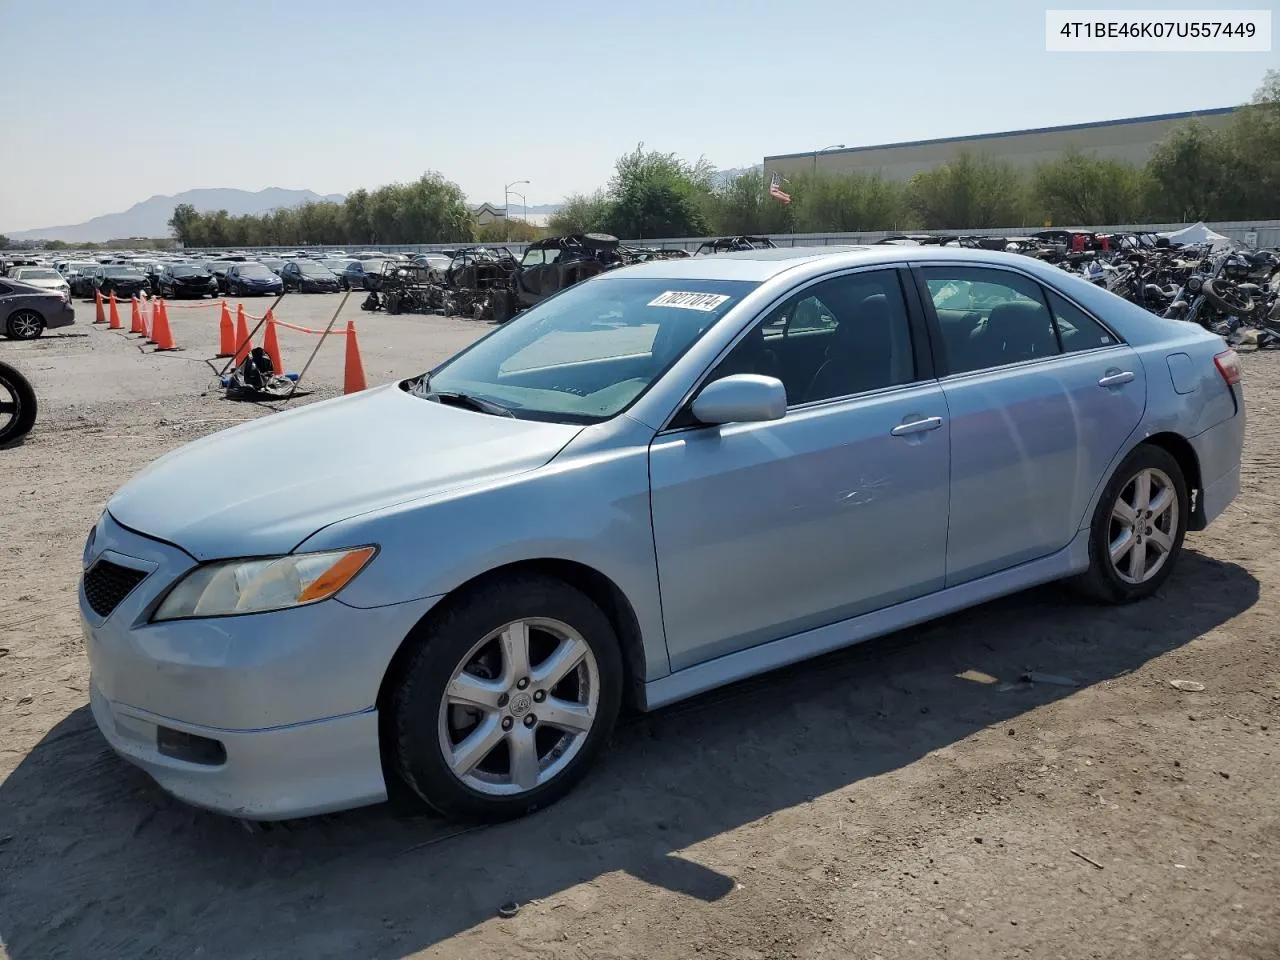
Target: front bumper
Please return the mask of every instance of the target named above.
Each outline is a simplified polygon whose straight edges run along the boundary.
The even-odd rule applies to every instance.
[[[279,820],[315,815],[384,801],[387,795],[380,761],[377,714],[372,709],[355,715],[259,731],[244,731],[195,726],[109,702],[95,684],[90,691],[91,710],[97,725],[114,751],[149,774],[160,787],[185,802],[220,813],[252,820]],[[214,740],[225,748],[225,762],[215,765],[189,762],[160,753],[156,734],[163,728]]]
[[[182,549],[127,530],[106,513],[97,525],[89,563],[101,558],[148,574],[105,618],[92,611],[81,583],[79,605],[91,671],[93,713],[103,734],[119,755],[145,769],[164,789],[193,804],[252,820],[303,816],[377,802],[385,797],[377,732],[376,698],[386,669],[404,637],[435,602],[431,599],[361,610],[335,600],[267,614],[154,623],[148,619],[168,588],[196,564]],[[163,729],[219,742],[226,753],[220,762],[191,762],[162,752],[156,735]]]

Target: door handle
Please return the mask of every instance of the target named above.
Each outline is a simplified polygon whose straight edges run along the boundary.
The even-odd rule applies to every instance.
[[[1120,371],[1122,372],[1110,373],[1102,377],[1098,382],[1099,387],[1108,388],[1118,386],[1134,381],[1135,375],[1132,371]]]
[[[914,435],[934,430],[940,428],[942,424],[942,418],[934,416],[901,424],[890,431],[892,437],[900,437]]]

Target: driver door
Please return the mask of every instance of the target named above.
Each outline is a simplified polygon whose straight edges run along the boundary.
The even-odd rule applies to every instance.
[[[718,426],[682,425],[658,434],[650,448],[651,507],[665,630],[672,669],[678,669],[917,597],[941,588],[945,575],[950,435],[946,404],[925,351],[921,316],[909,314],[898,269],[881,269],[845,274],[807,287],[759,320],[707,378],[706,383],[730,373],[762,373],[784,379],[790,405],[783,420]],[[791,346],[807,355],[821,349],[822,361],[813,373],[788,354],[786,328],[796,320],[802,300],[818,300],[816,313],[833,321],[794,338]]]

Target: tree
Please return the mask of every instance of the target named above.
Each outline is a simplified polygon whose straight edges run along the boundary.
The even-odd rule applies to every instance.
[[[498,218],[486,224],[475,226],[474,238],[477,242],[499,244],[507,241],[520,242],[529,242],[537,239],[543,235],[545,231],[522,219],[507,219]]]
[[[168,225],[173,235],[186,246],[200,245],[203,241],[197,237],[203,226],[201,214],[190,204],[180,204],[175,207],[172,215],[168,221]]]
[[[1157,145],[1146,166],[1152,212],[1158,219],[1178,222],[1209,219],[1220,206],[1219,202],[1228,184],[1227,151],[1222,138],[1199,122],[1194,120],[1175,130]]]
[[[975,155],[965,152],[939,167],[914,175],[908,187],[908,203],[926,228],[980,228],[1017,225],[1021,220],[1022,182],[1010,165],[985,155]]]
[[[560,208],[548,218],[548,229],[551,235],[569,235],[593,232],[601,232],[607,229],[611,211],[609,202],[604,192],[599,190],[589,195],[575,194],[568,197]]]
[[[708,224],[705,212],[714,170],[704,158],[691,164],[671,153],[644,151],[642,142],[634,151],[619,158],[607,191],[610,207],[608,225],[610,233],[625,239],[698,236],[707,233]]]
[[[807,174],[796,177],[789,189],[793,199],[795,230],[804,233],[833,232],[851,232],[890,229],[899,226],[906,217],[903,186],[887,180],[879,172],[869,173],[852,171],[832,174]]]
[[[1142,171],[1133,165],[1117,159],[1102,159],[1071,149],[1058,159],[1038,166],[1034,171],[1031,184],[1031,202],[1038,215],[1055,224],[1080,226],[1122,224],[1141,219],[1143,215],[1142,188]]]
[[[0,249],[7,249],[10,245],[11,242],[9,237],[0,233]]]
[[[786,233],[794,231],[794,205],[782,203],[768,194],[766,177],[763,170],[750,170],[731,178],[712,192],[708,209],[711,231],[721,235],[748,235]]]

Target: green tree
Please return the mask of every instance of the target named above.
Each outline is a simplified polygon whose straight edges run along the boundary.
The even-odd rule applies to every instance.
[[[608,223],[609,231],[622,239],[634,239],[697,236],[707,233],[708,221],[704,211],[708,203],[713,172],[711,165],[704,158],[691,165],[674,154],[646,151],[640,143],[634,151],[619,158],[607,191],[610,207]]]
[[[916,174],[910,182],[907,193],[908,204],[927,229],[952,228],[981,228],[1018,225],[1022,220],[1022,181],[1009,164],[981,154],[976,155],[965,152],[939,167]]]
[[[1177,222],[1210,219],[1221,206],[1222,195],[1227,192],[1230,175],[1228,149],[1221,136],[1194,120],[1175,130],[1157,145],[1146,165],[1151,210],[1156,219]]]
[[[853,171],[831,174],[803,174],[793,180],[788,189],[793,198],[795,230],[802,233],[835,232],[852,232],[891,229],[900,226],[907,217],[903,185],[885,179],[879,172],[869,173]]]
[[[1038,216],[1058,225],[1099,225],[1122,224],[1140,220],[1144,216],[1142,197],[1142,170],[1134,165],[1115,159],[1103,159],[1072,149],[1056,160],[1038,165],[1032,176],[1030,191],[1032,206]]]
[[[611,211],[609,202],[604,192],[600,190],[588,195],[576,194],[569,196],[560,208],[548,218],[548,229],[551,235],[569,235],[594,232],[602,232],[608,229]]]
[[[201,235],[204,226],[202,215],[190,204],[180,204],[175,207],[172,215],[168,221],[168,225],[173,235],[185,245],[190,246],[198,245],[203,242]]]
[[[1224,175],[1215,216],[1224,219],[1274,217],[1280,215],[1280,71],[1270,70],[1250,103],[1237,110],[1219,137]]]
[[[9,237],[0,233],[0,249],[7,249],[11,242]]]
[[[729,179],[711,193],[708,214],[711,232],[721,235],[748,235],[788,233],[794,230],[794,204],[784,204],[768,194],[768,181],[763,170],[749,170]]]

